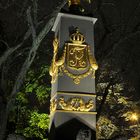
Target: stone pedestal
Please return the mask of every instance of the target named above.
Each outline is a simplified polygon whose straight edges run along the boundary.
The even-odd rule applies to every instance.
[[[88,73],[83,76],[78,84],[75,83],[73,78],[60,66],[62,68],[62,72],[58,67],[58,76],[55,77],[55,81],[52,82],[51,99],[51,112],[50,116],[51,120],[50,127],[50,139],[53,140],[75,140],[79,138],[78,135],[83,132],[83,135],[86,135],[86,137],[91,137],[91,140],[95,140],[96,130],[96,104],[95,83],[95,78],[92,72],[91,73],[92,69],[90,65],[92,63],[88,62],[87,63],[87,67],[81,70],[80,68],[75,69],[71,69],[71,67],[67,67],[68,63],[66,58],[68,56],[68,52],[65,52],[65,56],[63,50],[67,51],[67,47],[71,44],[70,36],[73,40],[79,38],[79,40],[83,40],[82,35],[84,36],[85,42],[77,47],[82,46],[87,48],[87,57],[87,61],[89,61],[90,57],[88,54],[92,55],[94,61],[95,60],[94,55],[94,24],[97,19],[95,18],[80,16],[68,14],[59,13],[57,17],[54,25],[52,29],[55,33],[55,38],[58,38],[59,47],[56,59],[59,61],[59,57],[65,57],[64,64],[63,62],[63,67],[65,66],[68,72],[77,75],[81,75],[84,73]],[[76,37],[75,33],[73,36],[74,31],[77,27],[80,33]],[[81,54],[84,54],[84,51],[81,53],[79,55],[77,50],[77,55],[80,59]],[[89,69],[89,73],[87,72]]]

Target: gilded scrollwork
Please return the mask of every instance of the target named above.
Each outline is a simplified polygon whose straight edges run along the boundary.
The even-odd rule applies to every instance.
[[[61,74],[65,73],[68,77],[72,78],[75,84],[79,84],[81,80],[82,79],[90,75],[92,75],[93,79],[95,76],[95,72],[98,68],[98,66],[96,60],[93,56],[91,52],[90,46],[89,46],[85,44],[84,45],[85,39],[84,35],[80,33],[78,28],[77,28],[75,33],[73,33],[70,37],[70,39],[71,43],[66,43],[64,48],[63,53],[61,58],[57,59],[58,47],[59,46],[57,37],[54,39],[53,44],[54,50],[54,54],[51,67],[50,68],[50,74],[52,77],[52,81],[50,82],[54,83],[56,80],[59,72]],[[75,73],[75,71],[77,72],[78,70],[78,74]]]
[[[58,105],[60,106],[62,110],[71,111],[75,111],[88,112],[92,109],[94,108],[94,103],[92,99],[91,99],[86,102],[83,98],[79,97],[75,97],[71,98],[66,101],[64,98],[65,97],[61,97],[58,101]]]
[[[88,60],[87,49],[86,45],[81,45],[83,46],[76,45],[78,46],[71,44],[73,43],[68,43],[66,49],[67,47],[67,53],[68,51],[67,56],[67,62],[66,62],[68,67],[72,68],[73,69],[79,70],[80,69],[85,69],[88,65]]]
[[[70,72],[68,72],[70,71],[66,69],[64,65],[62,65],[61,68],[64,73],[71,78],[72,78],[75,84],[79,84],[81,79],[85,78],[86,77],[92,73],[93,72],[92,68],[89,68],[85,73],[79,74],[74,74]]]
[[[51,83],[54,83],[56,80],[58,75],[59,67],[60,66],[64,64],[65,60],[65,54],[66,54],[64,49],[64,52],[61,58],[57,60],[58,48],[59,45],[58,40],[56,37],[53,41],[53,53],[54,53],[52,62],[49,72],[52,77],[52,79]]]
[[[55,111],[57,107],[57,99],[53,99],[50,103],[50,113],[51,115],[54,111],[55,113]]]
[[[93,70],[97,70],[98,69],[98,65],[96,61],[95,56],[94,58],[91,52],[90,47],[91,46],[88,46],[88,50],[89,62]]]

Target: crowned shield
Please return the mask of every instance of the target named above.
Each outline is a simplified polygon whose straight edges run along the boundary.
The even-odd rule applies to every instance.
[[[76,70],[80,69],[84,69],[87,68],[88,64],[88,49],[87,45],[80,44],[76,44],[68,43],[66,49],[67,47],[67,49],[66,53],[67,51],[66,59],[67,63],[66,61],[68,67],[72,69],[76,69]]]

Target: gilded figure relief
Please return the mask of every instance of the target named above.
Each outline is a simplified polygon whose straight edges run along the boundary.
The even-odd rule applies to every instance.
[[[62,109],[68,111],[78,111],[87,112],[94,108],[94,103],[92,99],[88,100],[87,102],[82,98],[78,97],[74,97],[67,100],[64,99],[64,97],[61,97],[58,102],[58,103],[61,108]]]

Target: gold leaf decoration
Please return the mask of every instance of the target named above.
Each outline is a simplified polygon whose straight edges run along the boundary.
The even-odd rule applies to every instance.
[[[68,111],[75,111],[88,112],[92,109],[94,108],[94,103],[92,99],[91,99],[87,102],[85,102],[85,100],[79,97],[75,97],[71,98],[66,101],[65,101],[64,97],[61,97],[58,102],[58,103],[61,108],[62,109]]]

